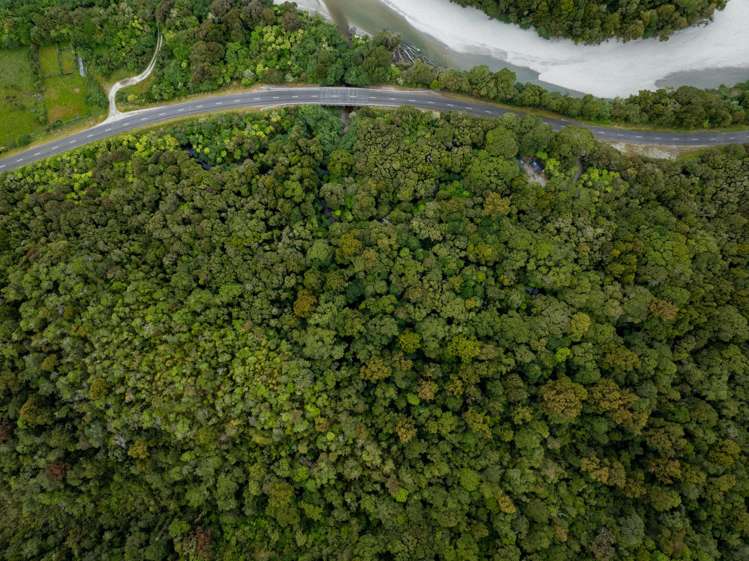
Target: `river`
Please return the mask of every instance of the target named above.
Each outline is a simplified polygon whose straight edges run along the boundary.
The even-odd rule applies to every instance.
[[[716,13],[713,22],[678,32],[667,42],[651,39],[627,42],[609,41],[599,45],[579,45],[567,40],[545,40],[532,31],[491,19],[477,9],[459,7],[448,0],[296,0],[301,8],[318,12],[342,26],[352,26],[369,34],[384,30],[398,32],[406,41],[420,48],[429,59],[440,65],[467,69],[482,63],[495,70],[504,67],[511,68],[522,81],[539,83],[549,88],[588,93],[604,97],[625,96],[641,90],[667,86],[692,85],[703,88],[749,81],[749,0],[730,0],[726,10]]]

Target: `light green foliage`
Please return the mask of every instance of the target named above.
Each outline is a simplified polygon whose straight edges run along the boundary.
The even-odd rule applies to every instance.
[[[554,134],[535,119],[482,120],[410,110],[358,110],[343,127],[340,114],[317,107],[185,122],[146,134],[121,136],[0,177],[0,558],[14,561],[45,559],[128,560],[470,560],[487,561],[744,560],[747,537],[749,348],[748,239],[749,154],[743,146],[711,151],[684,162],[657,163],[624,156],[577,131]],[[516,161],[539,153],[554,170],[543,188],[527,179]]]

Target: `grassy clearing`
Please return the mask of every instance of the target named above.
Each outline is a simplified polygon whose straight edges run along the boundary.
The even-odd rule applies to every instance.
[[[58,50],[57,46],[40,47],[40,64],[42,77],[45,78],[60,75],[60,68],[58,56]]]
[[[10,50],[0,50],[0,115],[2,115],[2,125],[0,129],[0,147],[7,147],[43,129],[34,111],[38,101],[38,95],[35,91],[34,84],[34,75],[28,49],[14,49]]]
[[[66,75],[76,73],[78,72],[77,61],[76,63],[75,55],[71,47],[65,47],[61,52],[60,57],[60,61],[62,68],[62,72]]]
[[[59,76],[45,80],[45,100],[48,116],[48,122],[51,124],[57,121],[66,121],[89,114],[89,109],[86,102],[86,84],[84,79],[77,75]]]
[[[31,49],[0,50],[0,114],[2,121],[0,128],[0,152],[32,142],[62,126],[74,126],[83,119],[99,113],[86,101],[91,91],[87,79],[79,76],[74,52],[70,46],[47,46],[39,49],[39,67],[35,70]]]
[[[33,91],[33,75],[29,53],[27,49],[0,50],[0,88],[11,88],[15,87],[20,90],[27,91]]]

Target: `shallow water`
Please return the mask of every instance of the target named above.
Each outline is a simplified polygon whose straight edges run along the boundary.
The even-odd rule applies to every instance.
[[[607,97],[628,95],[642,89],[689,84],[699,87],[712,87],[749,80],[749,0],[731,0],[725,11],[717,13],[713,22],[677,33],[667,43],[652,39],[625,43],[610,41],[600,45],[577,45],[568,40],[543,40],[535,32],[493,20],[478,10],[461,7],[446,0],[298,0],[301,7],[325,12],[341,25],[350,25],[369,33],[385,30],[397,32],[408,42],[420,48],[434,63],[466,69],[482,63],[493,69],[508,67],[518,74],[519,79]]]

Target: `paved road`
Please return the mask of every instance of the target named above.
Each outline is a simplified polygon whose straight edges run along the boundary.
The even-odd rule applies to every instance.
[[[244,93],[222,94],[176,104],[125,113],[117,121],[104,123],[68,137],[31,148],[26,151],[0,160],[0,173],[10,171],[40,160],[134,129],[150,126],[176,118],[232,109],[314,104],[328,106],[366,106],[395,107],[407,105],[423,109],[441,111],[457,111],[483,117],[496,117],[511,111],[478,101],[468,100],[458,100],[432,91],[406,91],[374,89],[305,87],[300,88],[278,87]],[[624,142],[636,144],[654,144],[684,146],[697,146],[742,143],[749,143],[749,131],[725,132],[691,132],[675,133],[655,131],[641,131],[582,125],[590,129],[598,139],[613,142]],[[543,119],[555,130],[578,123],[563,119]]]

